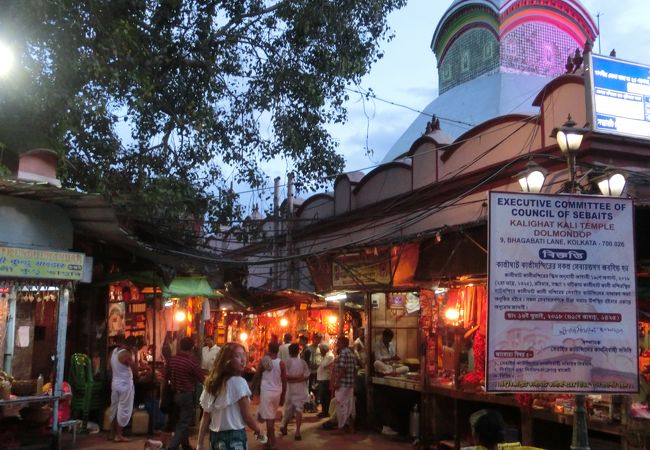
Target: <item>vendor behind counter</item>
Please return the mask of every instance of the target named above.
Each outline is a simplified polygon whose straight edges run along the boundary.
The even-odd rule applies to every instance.
[[[381,338],[376,344],[374,353],[375,359],[373,365],[374,370],[377,375],[387,375],[398,374],[396,375],[406,374],[409,370],[408,366],[401,364],[400,360],[396,353],[395,343],[393,341],[394,333],[391,329],[387,328],[383,330]]]
[[[408,435],[408,413],[419,400],[419,392],[400,390],[399,395],[395,395],[395,388],[381,385],[374,385],[374,414],[375,424],[381,428],[381,432],[387,434],[397,433],[404,436]],[[379,376],[394,375],[405,375],[409,370],[408,366],[402,364],[396,350],[394,340],[394,332],[386,327],[374,348],[374,358],[373,367],[375,374]]]

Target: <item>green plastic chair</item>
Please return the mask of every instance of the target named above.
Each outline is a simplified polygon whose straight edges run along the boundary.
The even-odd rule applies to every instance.
[[[88,422],[91,412],[101,411],[104,405],[104,387],[102,382],[94,381],[91,360],[88,355],[81,353],[74,353],[71,358],[71,365],[69,377],[69,382],[72,389],[72,399],[71,406],[73,418],[82,420],[84,428]]]

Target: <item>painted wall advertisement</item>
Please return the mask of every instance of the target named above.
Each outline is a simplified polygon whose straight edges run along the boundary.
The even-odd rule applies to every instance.
[[[489,217],[489,299],[486,389],[493,392],[633,393],[638,391],[638,351],[633,219],[633,204],[631,200],[587,195],[542,195],[491,191]]]

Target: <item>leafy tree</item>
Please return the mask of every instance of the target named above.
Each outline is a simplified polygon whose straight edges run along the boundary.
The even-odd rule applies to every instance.
[[[210,214],[210,219],[225,222],[241,213],[231,183],[245,183],[253,187],[265,186],[266,178],[260,163],[282,159],[296,174],[297,189],[323,188],[328,178],[342,171],[344,161],[325,125],[346,121],[347,84],[357,82],[381,56],[377,46],[380,39],[390,39],[386,18],[388,13],[405,5],[404,0],[1,0],[0,36],[18,50],[20,70],[0,86],[0,140],[16,150],[27,141],[32,145],[41,142],[65,156],[61,168],[65,185],[87,191],[107,193],[129,212],[164,218]]]

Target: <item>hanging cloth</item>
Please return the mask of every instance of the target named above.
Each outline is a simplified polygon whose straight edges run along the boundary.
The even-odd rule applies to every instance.
[[[211,317],[211,315],[210,302],[208,298],[204,298],[202,310],[202,314],[201,318],[203,322],[209,321]]]

